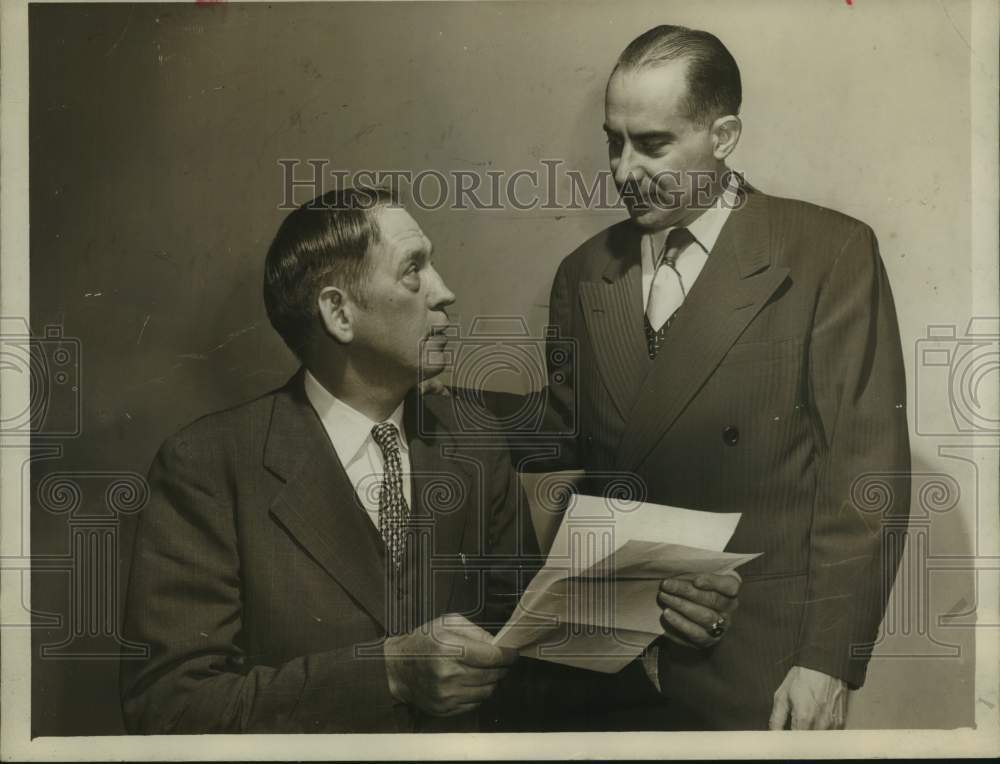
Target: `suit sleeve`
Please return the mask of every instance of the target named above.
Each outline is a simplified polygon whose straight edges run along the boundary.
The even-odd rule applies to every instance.
[[[543,410],[536,435],[528,444],[522,439],[511,443],[511,450],[518,470],[524,472],[542,472],[577,469],[582,466],[579,438],[580,420],[576,385],[577,381],[576,371],[579,360],[578,343],[573,322],[573,300],[564,262],[557,271],[550,294],[549,315],[549,328],[556,333],[546,339],[545,349],[546,383],[540,393]]]
[[[165,443],[149,473],[151,500],[142,514],[135,542],[124,629],[129,639],[149,645],[148,661],[122,661],[122,707],[127,730],[145,734],[231,732],[358,732],[393,729],[407,717],[389,693],[384,661],[380,654],[368,659],[356,659],[351,648],[298,657],[278,666],[250,666],[240,644],[242,609],[239,554],[232,505],[208,478],[211,453],[193,453],[185,442],[176,438]]]
[[[571,289],[565,262],[557,270],[550,295],[549,324],[559,334],[549,341],[547,356],[547,430],[565,435],[558,442],[559,450],[558,465],[560,469],[572,469],[583,466],[579,446],[580,411],[577,384],[577,372],[580,355],[578,335],[573,322],[575,290]]]
[[[910,503],[910,459],[905,408],[906,393],[903,361],[894,303],[873,232],[866,226],[859,226],[845,243],[819,293],[810,344],[809,377],[817,434],[817,487],[811,532],[807,598],[797,664],[844,680],[855,689],[864,683],[867,661],[864,648],[874,643],[902,551],[898,544],[886,544],[886,527],[905,525]],[[873,486],[882,500],[873,504],[863,499]]]

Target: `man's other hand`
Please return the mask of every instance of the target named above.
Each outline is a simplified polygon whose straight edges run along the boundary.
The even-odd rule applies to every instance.
[[[818,730],[843,729],[846,715],[847,689],[844,681],[812,669],[794,666],[790,670],[774,695],[774,702],[769,724],[770,730],[785,730],[791,720],[790,730]]]
[[[450,716],[473,710],[492,694],[497,684],[517,657],[516,650],[490,645],[491,635],[459,614],[444,615],[407,634],[386,639],[384,651],[390,691],[395,698],[436,716]]]
[[[742,581],[738,573],[734,571],[724,574],[700,574],[691,578],[670,578],[662,581],[658,595],[658,602],[663,609],[661,620],[665,637],[684,646],[702,648],[711,646],[719,642],[731,623],[738,604],[737,597]]]
[[[418,386],[419,395],[441,395],[446,397],[450,397],[451,393],[447,386],[442,382],[438,376],[436,376],[421,381]]]

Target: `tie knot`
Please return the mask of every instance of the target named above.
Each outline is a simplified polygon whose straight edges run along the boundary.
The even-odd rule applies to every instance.
[[[371,433],[373,439],[382,451],[384,457],[388,457],[390,454],[399,452],[398,431],[394,423],[388,422],[383,422],[373,427]]]
[[[661,262],[671,267],[674,265],[680,253],[686,246],[692,242],[694,238],[690,231],[685,227],[677,227],[670,231],[664,243],[663,253]]]

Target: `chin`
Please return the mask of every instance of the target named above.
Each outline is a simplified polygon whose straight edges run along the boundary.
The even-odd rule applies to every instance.
[[[447,341],[442,338],[427,338],[421,342],[418,374],[421,381],[430,379],[440,374],[448,367],[451,360],[451,354],[447,350]]]
[[[448,366],[448,355],[442,346],[441,349],[425,346],[422,352],[419,365],[417,371],[418,379],[422,382],[440,375]]]
[[[640,227],[651,230],[661,229],[671,225],[671,217],[662,210],[654,209],[643,209],[639,210],[630,210],[630,217]]]

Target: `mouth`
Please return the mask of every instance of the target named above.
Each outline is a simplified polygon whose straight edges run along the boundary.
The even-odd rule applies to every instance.
[[[626,199],[626,207],[630,217],[638,219],[651,215],[662,218],[664,216],[674,216],[681,208],[676,204],[658,199],[651,199],[643,198],[634,200]]]
[[[453,333],[451,324],[434,325],[428,330],[423,339],[423,342],[440,348],[447,344],[448,341]]]
[[[621,198],[630,214],[640,214],[654,209],[654,204],[648,195],[640,192],[636,189],[623,188],[619,191]]]
[[[654,211],[656,208],[647,202],[641,201],[632,202],[627,200],[626,205],[627,211],[632,218],[641,218]]]
[[[453,332],[453,325],[449,324],[432,326],[426,333],[421,342],[421,361],[425,369],[429,369],[432,373],[436,373],[443,367],[451,366],[453,361],[452,355],[447,349],[448,342]]]

